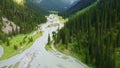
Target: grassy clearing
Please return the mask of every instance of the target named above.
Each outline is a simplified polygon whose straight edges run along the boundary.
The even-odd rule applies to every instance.
[[[3,60],[11,57],[14,56],[14,55],[19,53],[30,47],[35,40],[40,36],[42,35],[42,32],[37,32],[39,33],[34,34],[36,35],[30,36],[31,32],[30,34],[20,34],[14,37],[9,40],[9,45],[8,45],[5,43],[1,43],[1,45],[2,45],[4,49],[4,53],[2,57],[0,57],[0,60]],[[16,45],[16,49],[15,47]]]
[[[48,51],[52,50],[51,45],[48,45],[48,43],[45,47],[46,50]]]
[[[83,62],[86,62],[84,60],[85,58],[83,54],[84,54],[84,51],[84,50],[80,50],[83,51],[83,52],[80,53],[82,54],[78,54],[69,49],[65,49],[64,45],[63,44],[59,44],[55,46],[56,49],[61,52],[67,55],[69,55]]]

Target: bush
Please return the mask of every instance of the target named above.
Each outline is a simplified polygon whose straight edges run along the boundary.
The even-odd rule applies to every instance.
[[[14,45],[14,49],[17,50],[18,48],[18,46],[16,45]]]

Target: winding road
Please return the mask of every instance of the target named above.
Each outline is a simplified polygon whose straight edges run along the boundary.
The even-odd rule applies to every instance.
[[[40,28],[42,32],[43,30],[43,35],[37,39],[36,40],[32,45],[32,46],[23,52],[12,57],[8,59],[1,61],[0,62],[0,68],[5,66],[8,67],[14,68],[16,66],[18,68],[89,68],[86,65],[69,56],[67,56],[55,50],[50,51],[46,51],[45,46],[47,43],[48,39],[48,35],[49,33],[52,38],[52,32],[54,31],[56,32],[59,26],[59,28],[61,28],[65,25],[61,24],[59,18],[53,14],[49,14],[51,15],[47,17],[47,21],[48,19],[47,23],[43,24]],[[54,24],[57,23],[60,25],[58,26],[54,26],[48,27],[49,25]]]

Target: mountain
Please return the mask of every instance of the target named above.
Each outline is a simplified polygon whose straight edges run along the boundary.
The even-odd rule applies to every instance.
[[[61,14],[61,15],[65,15],[68,16],[72,14],[85,8],[97,1],[98,0],[82,0],[78,2],[65,11],[62,13]]]
[[[48,0],[50,1],[46,0],[28,0],[26,1],[30,3],[28,4],[32,4],[32,6],[36,6],[40,8],[43,8],[48,11],[59,11],[59,12],[67,10],[69,8],[74,5],[81,0]]]
[[[66,22],[64,28],[63,28],[54,36],[55,42],[55,47],[62,52],[65,53],[69,54],[81,60],[85,63],[89,65],[90,67],[91,68],[120,68],[120,4],[120,0],[100,0],[102,1],[97,3],[97,4],[90,8],[88,10],[76,15],[75,14],[69,18],[68,22]],[[76,8],[73,9],[77,9],[77,6]],[[79,10],[78,12],[80,12]]]

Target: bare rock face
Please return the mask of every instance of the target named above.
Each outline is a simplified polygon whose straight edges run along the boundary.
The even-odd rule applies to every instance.
[[[14,31],[15,32],[20,32],[20,27],[15,24],[11,21],[10,21],[6,18],[2,17],[2,21],[3,25],[2,30],[4,33],[8,34]]]

